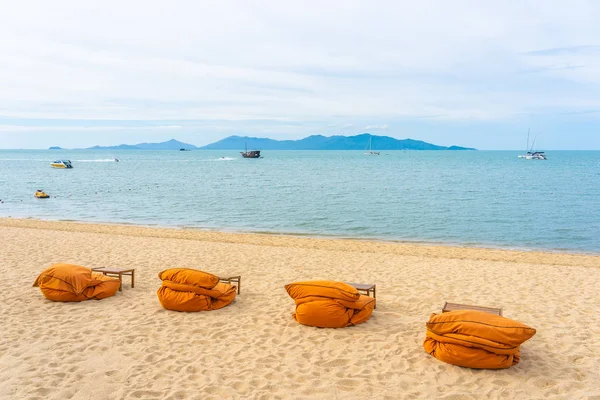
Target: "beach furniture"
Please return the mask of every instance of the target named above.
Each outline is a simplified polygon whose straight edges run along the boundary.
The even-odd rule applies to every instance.
[[[175,268],[163,271],[158,274],[159,278],[162,280],[162,284],[157,293],[160,303],[165,309],[179,311],[185,311],[192,312],[214,310],[224,307],[231,303],[236,298],[236,287],[225,283],[221,283],[218,276],[199,270],[183,268]]]
[[[120,282],[119,291],[122,291],[122,279],[123,275],[131,277],[131,288],[134,288],[135,278],[135,269],[131,268],[120,268],[102,267],[97,268],[93,268],[92,271],[100,272],[104,275],[108,276],[117,277]]]
[[[497,315],[502,316],[502,308],[485,307],[481,306],[469,305],[455,303],[451,303],[445,302],[445,303],[442,309],[442,313],[447,312],[459,310],[472,310],[485,312]]]
[[[241,276],[239,275],[226,275],[218,278],[220,282],[225,282],[231,285],[234,283],[237,285],[232,285],[237,287],[237,294],[241,294]]]
[[[508,368],[520,362],[520,345],[535,334],[536,330],[520,322],[487,312],[472,310],[457,310],[438,314],[432,314],[427,324],[426,338],[423,345],[426,352],[438,359],[447,363],[464,367],[483,369],[497,369]]]
[[[376,284],[366,284],[362,283],[346,282],[348,285],[352,286],[357,289],[358,292],[372,297],[376,299]]]
[[[296,310],[293,316],[298,322],[305,325],[326,328],[340,328],[359,324],[368,320],[372,313],[377,299],[360,294],[356,288],[343,282],[327,281],[305,281],[292,283],[285,286],[286,291],[295,302]]]
[[[98,300],[112,296],[117,292],[120,286],[120,281],[115,278],[103,275],[103,273],[93,272],[91,268],[63,263],[58,263],[52,265],[41,273],[33,284],[34,287],[39,287],[43,295],[48,299],[53,301],[70,302],[77,302],[90,299],[94,299]]]

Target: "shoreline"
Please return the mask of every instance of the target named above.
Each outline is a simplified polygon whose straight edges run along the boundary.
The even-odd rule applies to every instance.
[[[283,231],[252,230],[243,228],[213,227],[206,227],[189,225],[152,223],[148,224],[134,222],[101,220],[95,221],[72,219],[59,219],[34,217],[20,215],[16,216],[0,216],[0,220],[21,220],[30,221],[75,223],[84,224],[136,227],[162,229],[191,230],[203,232],[210,232],[249,235],[258,235],[305,238],[331,240],[343,240],[377,242],[406,245],[465,248],[507,251],[532,252],[551,254],[571,254],[587,256],[600,256],[600,251],[591,251],[560,248],[545,248],[525,247],[488,243],[470,243],[418,240],[385,238],[376,236],[347,236],[335,234]]]
[[[563,251],[526,249],[511,249],[469,245],[411,242],[365,238],[335,237],[283,233],[247,232],[207,229],[192,227],[171,227],[144,225],[125,223],[70,221],[45,220],[34,218],[22,218],[0,217],[0,227],[9,227],[56,231],[95,233],[115,235],[178,239],[208,242],[244,244],[278,247],[293,247],[297,248],[381,253],[412,256],[419,256],[435,258],[463,259],[536,264],[578,266],[600,268],[600,254]]]
[[[110,221],[106,220],[90,221],[74,219],[60,219],[33,217],[20,215],[18,216],[0,216],[0,220],[18,220],[52,222],[60,222],[99,225],[128,226],[146,228],[192,230],[203,232],[227,233],[245,235],[259,235],[333,240],[349,240],[388,243],[406,245],[451,247],[471,249],[504,250],[508,251],[531,252],[554,254],[572,254],[588,256],[600,256],[600,251],[550,248],[521,247],[517,246],[488,243],[434,242],[430,242],[425,240],[393,239],[375,236],[347,236],[334,234],[285,231],[276,231],[254,230],[242,228],[212,227],[206,227],[190,225],[153,223],[148,224],[124,221]]]

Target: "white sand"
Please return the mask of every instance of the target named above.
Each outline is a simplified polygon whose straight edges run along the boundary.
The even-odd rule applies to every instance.
[[[0,399],[182,399],[295,398],[352,399],[439,398],[450,399],[513,398],[600,399],[600,256],[527,252],[272,236],[10,219],[0,219],[0,271],[3,276],[0,331]],[[428,355],[422,348],[427,318],[447,301],[504,307],[504,315],[537,328],[537,334],[522,346],[521,363],[507,370],[473,370],[445,364]],[[371,319],[363,325],[342,329],[318,329],[300,325],[291,318],[294,306],[283,287],[286,283],[307,278],[377,283],[378,305]],[[163,310],[155,296],[160,283],[156,273],[169,267],[198,267],[217,274],[242,274],[242,293],[231,306],[213,312],[181,313]],[[59,304],[46,300],[32,283],[41,271],[54,262],[68,262],[91,267],[117,266],[136,267],[136,287],[132,290],[126,277],[123,291],[106,300]]]

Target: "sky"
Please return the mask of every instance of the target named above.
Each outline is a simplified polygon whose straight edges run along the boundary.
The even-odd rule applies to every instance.
[[[422,140],[440,145],[458,145],[483,149],[525,149],[529,128],[539,150],[600,150],[600,23],[600,2],[572,0],[440,1],[367,0],[293,1],[139,1],[23,0],[4,3],[0,18],[0,148],[46,148],[53,145],[68,148],[164,141],[173,138],[200,146],[234,134],[292,140],[312,135],[352,135],[364,133]]]

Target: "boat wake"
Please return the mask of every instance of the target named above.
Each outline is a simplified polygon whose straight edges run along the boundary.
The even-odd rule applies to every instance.
[[[109,159],[102,159],[84,160],[76,160],[74,161],[81,162],[113,162],[117,161],[113,158]]]
[[[215,161],[233,161],[237,159],[238,158],[226,157],[221,157]]]

